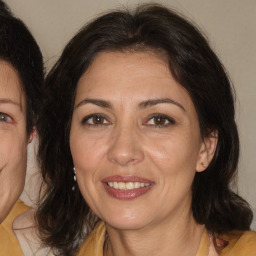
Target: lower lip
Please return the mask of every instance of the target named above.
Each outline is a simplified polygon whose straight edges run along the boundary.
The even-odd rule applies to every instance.
[[[109,186],[108,184],[104,183],[103,184],[103,185],[108,194],[114,198],[121,200],[129,200],[137,198],[148,192],[152,187],[153,186],[152,184],[146,187],[143,187],[135,189],[127,190],[123,190],[115,189]]]

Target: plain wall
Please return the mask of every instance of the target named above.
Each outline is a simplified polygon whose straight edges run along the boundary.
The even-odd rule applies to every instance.
[[[208,38],[212,46],[228,71],[237,93],[237,119],[239,127],[241,142],[241,155],[239,173],[239,194],[246,198],[253,208],[256,214],[256,152],[255,148],[256,142],[256,120],[255,116],[256,108],[255,104],[256,100],[256,5],[256,0],[181,0],[177,1],[173,0],[157,1],[175,9],[184,14],[196,23]],[[63,48],[68,41],[83,24],[104,11],[118,7],[131,7],[146,1],[132,0],[30,0],[6,0],[6,2],[11,8],[14,14],[22,19],[32,31],[40,46],[44,56],[46,68],[49,69],[59,56]],[[31,205],[30,199],[35,199],[37,194],[38,182],[36,178],[30,174],[37,170],[34,158],[34,148],[31,144],[29,154],[27,183],[22,198],[24,200]],[[256,229],[256,223],[252,226]]]

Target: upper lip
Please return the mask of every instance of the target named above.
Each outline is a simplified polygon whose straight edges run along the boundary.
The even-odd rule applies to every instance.
[[[114,175],[116,176],[112,176],[104,177],[106,178],[102,179],[102,182],[106,183],[109,182],[133,182],[148,183],[152,183],[150,184],[154,183],[153,181],[148,179],[136,176],[126,176]]]

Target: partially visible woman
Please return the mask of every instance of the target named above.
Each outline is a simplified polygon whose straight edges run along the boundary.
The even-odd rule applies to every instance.
[[[17,201],[24,187],[27,161],[27,145],[33,140],[38,113],[41,104],[42,92],[41,92],[44,79],[43,60],[39,47],[28,29],[22,21],[14,17],[4,2],[0,1],[0,224],[0,255],[23,255],[12,230],[12,222],[14,218],[28,208],[21,201]]]
[[[252,212],[247,202],[235,193],[232,186],[236,175],[239,152],[239,140],[236,123],[232,86],[222,65],[201,33],[190,23],[173,11],[157,5],[146,5],[138,8],[135,12],[123,11],[111,12],[96,19],[83,28],[68,44],[59,60],[48,75],[46,80],[47,100],[44,104],[38,127],[40,141],[39,154],[41,169],[47,188],[36,215],[38,229],[43,245],[53,250],[54,255],[105,256],[136,255],[187,256],[251,256],[256,255],[256,234],[250,230]],[[22,244],[26,235],[25,231],[19,237]],[[21,223],[31,217],[24,215]],[[34,237],[28,235],[30,245]]]

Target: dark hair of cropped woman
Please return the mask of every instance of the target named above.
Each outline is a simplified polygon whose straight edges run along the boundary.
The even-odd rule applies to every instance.
[[[0,1],[0,15],[7,15],[12,16],[12,14],[10,10],[6,4],[2,1]]]
[[[27,134],[29,134],[32,130],[37,121],[38,113],[42,103],[42,89],[44,78],[43,60],[41,52],[35,40],[24,23],[19,19],[13,16],[4,2],[0,1],[0,60],[4,60],[13,66],[18,73],[26,98],[26,124]]]
[[[229,79],[221,63],[209,46],[207,41],[196,28],[183,18],[172,11],[158,5],[146,5],[140,7],[133,13],[126,11],[116,11],[102,16],[87,25],[69,42],[60,58],[48,75],[46,81],[46,88],[48,92],[48,99],[45,103],[38,128],[40,137],[39,158],[43,177],[47,185],[45,193],[37,213],[37,217],[41,236],[44,242],[56,249],[57,255],[74,255],[82,238],[92,230],[98,220],[91,212],[80,192],[73,180],[73,164],[69,146],[70,125],[78,80],[91,64],[98,53],[111,51],[154,52],[162,56],[169,64],[170,71],[177,82],[187,90],[193,102],[198,115],[199,124],[202,138],[213,135],[212,131],[217,131],[218,141],[217,147],[213,160],[204,172],[196,174],[193,185],[192,211],[195,219],[199,224],[204,224],[209,232],[217,235],[230,230],[249,230],[252,219],[252,212],[247,202],[231,190],[236,176],[239,152],[239,140],[235,118],[233,94]]]

